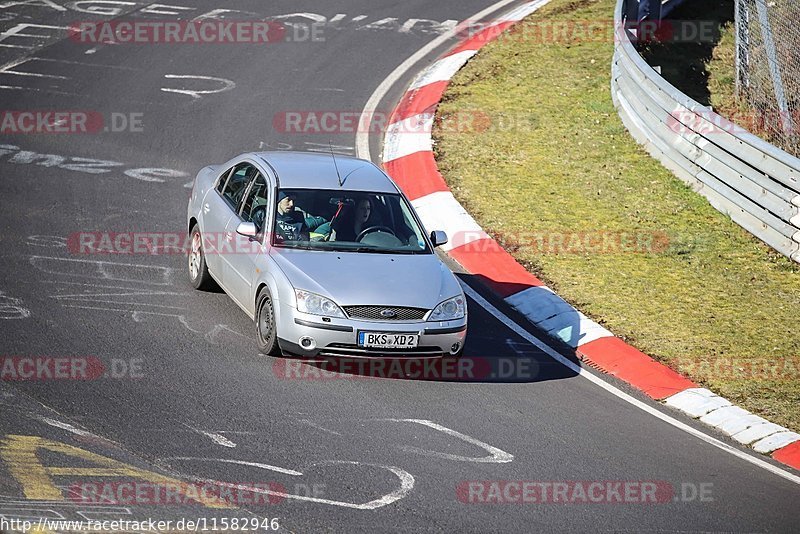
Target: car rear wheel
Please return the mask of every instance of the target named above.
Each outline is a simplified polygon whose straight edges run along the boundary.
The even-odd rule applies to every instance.
[[[256,325],[256,335],[259,351],[264,354],[272,356],[281,356],[281,351],[277,341],[277,335],[273,302],[270,294],[267,288],[263,288],[259,293],[257,299],[255,323]]]
[[[194,225],[191,234],[190,248],[188,252],[188,272],[190,282],[195,289],[201,290],[205,290],[213,288],[215,284],[208,270],[202,246],[202,237],[198,225]]]

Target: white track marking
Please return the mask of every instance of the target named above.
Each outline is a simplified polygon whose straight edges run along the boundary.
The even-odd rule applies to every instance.
[[[141,71],[142,69],[118,65],[114,65],[98,63],[92,63],[68,60],[48,58],[32,57],[34,58],[29,58],[29,61],[35,61],[74,65],[83,66],[106,69],[133,71]]]
[[[177,316],[179,321],[185,328],[191,332],[196,333],[202,333],[203,331],[192,329],[194,328],[190,327],[186,318],[184,315],[179,315],[181,316]]]
[[[800,477],[740,450],[700,431],[670,416],[624,392],[563,356],[505,315],[468,285],[462,282],[461,285],[468,296],[507,327],[545,353],[577,374],[619,398],[657,418],[717,448],[797,484],[800,484]]]
[[[70,96],[83,96],[83,95],[50,89],[44,89],[28,87],[13,86],[7,85],[0,85],[0,89],[11,90],[18,90],[38,92],[63,95]]]
[[[351,465],[373,467],[388,470],[400,479],[400,488],[379,498],[363,504],[359,504],[305,496],[229,483],[215,480],[195,477],[189,477],[193,480],[216,485],[220,487],[226,487],[266,495],[273,495],[279,497],[360,510],[373,510],[395,502],[407,496],[413,488],[415,483],[414,477],[406,471],[397,467],[351,461],[325,461],[308,465],[312,467],[322,465]],[[303,476],[301,472],[282,469],[264,464],[234,460],[203,458],[166,458],[166,460],[182,460],[215,461],[249,466],[272,470],[295,476]]]
[[[73,425],[57,420],[43,416],[31,414],[33,418],[38,420],[50,426],[64,430],[78,436],[85,438],[90,438],[97,441],[114,444],[113,442],[103,437],[85,430],[78,428]]]
[[[4,291],[0,290],[0,319],[23,319],[31,316],[31,311],[23,306],[23,301],[19,298],[7,296]]]
[[[12,75],[34,77],[56,79],[65,80],[70,79],[65,76],[55,75],[24,71],[10,70],[11,68],[15,68],[31,61],[27,59],[19,62],[12,67],[8,67],[3,69],[0,74],[8,74]]]
[[[405,422],[416,423],[436,430],[474,445],[489,452],[488,456],[476,458],[474,457],[467,457],[434,451],[427,450],[411,446],[398,446],[401,450],[428,456],[457,461],[465,461],[477,463],[508,463],[513,461],[514,456],[508,453],[481,441],[446,427],[429,420],[419,419],[378,419],[382,421]]]
[[[193,431],[205,436],[212,440],[215,444],[229,448],[235,448],[237,444],[225,437],[218,433],[210,432],[206,431],[196,428],[184,423],[184,426],[188,428]]]
[[[148,291],[146,288],[140,291],[136,290],[130,290],[125,292],[83,293],[68,295],[59,295],[52,297],[58,299],[93,299],[97,297],[111,297],[134,296],[159,296],[163,295],[182,296],[186,293],[166,291]],[[124,304],[135,304],[137,303],[132,303],[124,302]]]
[[[312,427],[337,436],[342,436],[342,434],[338,432],[328,429],[308,419],[299,419],[299,421]]]
[[[149,264],[136,264],[95,260],[87,260],[33,255],[29,258],[31,265],[38,270],[50,274],[85,277],[113,281],[142,283],[156,285],[170,285],[171,275],[175,272],[175,268],[156,266]],[[154,281],[150,279],[145,279],[141,276],[133,277],[121,276],[126,268],[130,269],[130,273],[139,275],[148,272],[162,281]],[[92,274],[89,271],[93,266],[96,273]],[[110,272],[117,268],[117,274]],[[69,265],[74,270],[66,270]]]
[[[166,178],[182,178],[189,175],[182,171],[162,168],[126,168],[127,164],[114,161],[87,158],[76,156],[63,156],[55,154],[42,154],[22,149],[15,145],[1,144],[0,149],[0,156],[8,156],[8,162],[17,165],[33,165],[47,167],[56,167],[76,172],[91,174],[104,174],[120,170],[126,176],[143,181],[164,183]],[[0,89],[30,90],[50,93],[69,94],[51,90],[0,85]]]
[[[240,465],[278,472],[284,474],[294,476],[303,476],[302,472],[258,462],[252,462],[230,459],[207,458],[195,457],[168,457],[163,460],[193,461],[206,462],[216,462]]]
[[[223,78],[205,76],[185,75],[176,75],[168,74],[163,76],[168,79],[191,80],[212,81],[223,85],[221,88],[212,90],[193,90],[183,89],[161,88],[161,91],[186,95],[190,96],[194,99],[200,99],[204,95],[215,94],[229,91],[235,88],[236,84],[231,80]]]
[[[241,333],[232,329],[227,325],[220,324],[216,324],[206,333],[204,337],[209,343],[213,344],[217,344],[217,338],[220,332],[225,331],[232,333],[250,340],[250,336]]]
[[[225,437],[219,434],[202,431],[199,431],[204,435],[208,437],[217,444],[226,447],[230,448],[234,448],[238,445]]]
[[[178,315],[172,314],[160,313],[137,310],[102,307],[71,305],[62,304],[62,307],[67,308],[85,309],[89,310],[110,311],[125,313],[132,313],[132,319],[136,322],[142,322],[136,319],[137,315],[140,314],[145,313],[149,315],[155,315],[169,317],[175,317]]]
[[[32,23],[21,23],[0,33],[0,42],[10,38],[25,38],[37,40],[36,44],[30,46],[9,44],[5,43],[0,43],[1,47],[16,48],[34,50],[47,40],[54,38],[56,34],[69,29],[68,27],[62,26],[44,25]],[[28,29],[37,29],[56,30],[55,34],[47,35],[28,33],[22,33]]]
[[[76,435],[83,437],[88,437],[97,438],[99,437],[87,431],[82,430],[77,428],[72,425],[60,421],[45,417],[37,417],[40,421],[50,426],[62,429]]]
[[[373,116],[385,95],[405,74],[427,55],[456,35],[460,29],[455,27],[442,34],[412,55],[396,68],[375,90],[367,102],[362,112],[362,116]],[[358,157],[371,160],[369,144],[369,130],[356,134],[356,149]],[[468,18],[472,20],[478,20],[518,0],[502,0]]]
[[[158,308],[181,310],[187,309],[184,307],[156,304],[137,302],[122,302],[114,300],[109,300],[89,298],[85,299],[78,299],[70,298],[69,300],[73,300],[79,302],[110,304],[114,304],[122,306],[142,306]],[[134,311],[133,309],[128,311]]]

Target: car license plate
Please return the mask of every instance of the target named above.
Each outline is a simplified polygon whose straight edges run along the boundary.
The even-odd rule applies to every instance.
[[[417,347],[419,334],[397,333],[363,332],[359,332],[358,339],[358,345],[362,347],[369,348],[398,349],[408,349]]]

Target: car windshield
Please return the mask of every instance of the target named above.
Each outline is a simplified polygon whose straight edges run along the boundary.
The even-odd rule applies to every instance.
[[[278,193],[273,240],[273,244],[278,247],[365,253],[419,254],[432,253],[407,201],[399,194],[338,190],[281,189]]]

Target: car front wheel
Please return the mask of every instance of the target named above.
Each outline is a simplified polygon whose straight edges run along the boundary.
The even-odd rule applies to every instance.
[[[277,336],[274,307],[270,293],[265,287],[259,292],[257,300],[255,321],[256,325],[256,334],[259,351],[264,354],[272,356],[277,356],[282,355],[277,340]]]
[[[202,246],[202,237],[198,225],[194,225],[191,234],[190,248],[188,252],[188,272],[190,282],[195,289],[204,290],[213,288],[214,282],[208,270]]]

